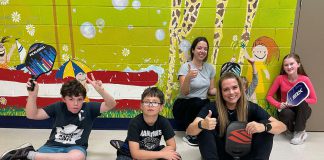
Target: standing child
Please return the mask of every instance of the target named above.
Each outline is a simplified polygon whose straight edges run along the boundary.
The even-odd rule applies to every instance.
[[[96,102],[84,102],[84,98],[86,97],[86,90],[82,84],[75,79],[64,83],[61,89],[62,102],[57,102],[44,108],[37,108],[36,102],[39,86],[35,80],[35,86],[34,91],[28,91],[28,95],[26,107],[26,112],[27,118],[37,120],[42,120],[50,118],[53,118],[54,122],[49,139],[45,144],[36,151],[31,144],[27,143],[13,150],[11,150],[3,154],[1,160],[21,159],[36,160],[85,160],[87,154],[86,150],[88,146],[88,140],[93,124],[95,118],[100,115],[100,113],[107,111],[115,107],[116,102],[112,96],[104,89],[100,80],[96,80],[92,74],[92,81],[88,77],[87,80],[103,98],[104,102],[100,103]],[[27,87],[31,87],[31,84],[28,80]]]
[[[143,113],[138,115],[130,122],[127,135],[125,142],[121,148],[117,153],[117,160],[147,159],[168,159],[177,160],[181,159],[179,154],[175,151],[176,149],[175,134],[172,127],[167,119],[159,114],[163,107],[164,103],[164,95],[162,91],[155,87],[151,88],[147,88],[143,93],[141,99],[141,109]],[[160,141],[162,136],[163,136],[166,143],[165,147],[160,145]]]
[[[289,131],[293,133],[293,137],[290,142],[292,144],[298,145],[303,143],[307,139],[307,134],[305,130],[307,121],[311,114],[311,109],[308,104],[315,104],[317,101],[317,97],[313,86],[309,78],[303,68],[299,55],[295,54],[287,54],[283,59],[280,75],[276,77],[273,83],[268,92],[267,99],[270,104],[281,110],[278,114],[279,120],[286,124]],[[294,85],[299,82],[305,82],[308,87],[310,91],[309,97],[303,102],[299,105],[294,107],[286,103],[287,97],[287,93]],[[280,99],[275,99],[274,97],[276,93],[280,93]]]

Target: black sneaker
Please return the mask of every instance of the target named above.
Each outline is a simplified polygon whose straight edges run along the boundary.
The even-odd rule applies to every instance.
[[[13,159],[26,160],[27,158],[27,156],[30,151],[35,151],[34,147],[29,143],[26,143],[24,144],[19,147],[15,149],[10,150],[6,152],[1,156],[1,160],[15,160]]]
[[[124,142],[125,141],[117,140],[111,140],[110,143],[114,148],[118,150],[123,146]]]
[[[186,135],[187,136],[183,137],[183,141],[190,145],[191,146],[198,146],[198,140],[196,136],[192,136]]]

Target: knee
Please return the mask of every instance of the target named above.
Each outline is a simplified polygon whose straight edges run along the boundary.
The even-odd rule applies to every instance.
[[[71,157],[68,159],[75,160],[85,160],[86,158],[85,154],[81,151],[77,150],[72,150],[71,152],[70,150],[68,157]]]

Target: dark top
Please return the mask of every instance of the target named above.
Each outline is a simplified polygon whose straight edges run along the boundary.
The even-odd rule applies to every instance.
[[[87,150],[89,136],[92,128],[94,119],[100,115],[100,109],[101,103],[93,102],[83,103],[81,110],[78,114],[74,114],[68,111],[66,104],[63,102],[58,102],[43,108],[48,115],[50,117],[54,119],[54,123],[52,129],[49,139],[45,145],[52,146],[60,146],[64,147],[75,146],[79,146],[83,147]]]

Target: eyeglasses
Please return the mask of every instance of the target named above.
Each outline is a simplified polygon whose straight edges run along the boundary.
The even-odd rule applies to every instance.
[[[146,107],[148,106],[153,107],[157,107],[162,103],[156,102],[152,102],[144,101],[142,102],[143,106],[147,106]]]

